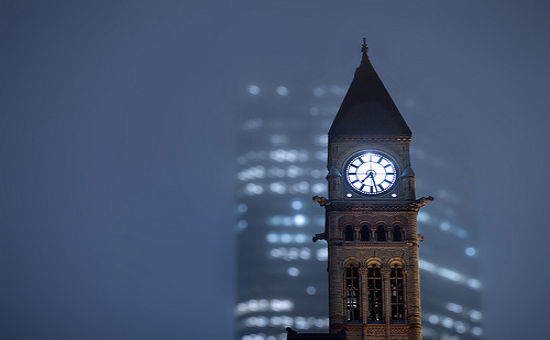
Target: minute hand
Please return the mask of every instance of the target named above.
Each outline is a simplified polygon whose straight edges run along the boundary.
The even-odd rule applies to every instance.
[[[372,172],[370,172],[365,178],[362,182],[366,181],[369,177],[372,179],[372,180],[374,184],[374,177]]]

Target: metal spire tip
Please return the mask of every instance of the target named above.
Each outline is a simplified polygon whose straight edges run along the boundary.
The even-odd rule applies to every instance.
[[[363,43],[362,41],[362,49],[361,47],[362,54],[366,56],[366,55],[368,51],[368,47],[366,43],[366,39],[364,36],[362,39]]]

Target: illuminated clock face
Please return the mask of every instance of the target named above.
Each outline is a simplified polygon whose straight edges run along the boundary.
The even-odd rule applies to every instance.
[[[394,185],[397,177],[397,169],[395,165],[391,160],[384,156],[375,152],[365,152],[354,157],[347,163],[346,172],[346,178],[351,187],[361,193],[368,195],[377,195],[387,191]]]

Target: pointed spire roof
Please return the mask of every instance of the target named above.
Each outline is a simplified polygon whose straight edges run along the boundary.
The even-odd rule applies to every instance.
[[[411,132],[385,87],[375,71],[368,57],[368,48],[363,37],[362,52],[362,59],[360,64],[356,71],[352,82],[329,131],[329,137],[346,136],[411,136]]]

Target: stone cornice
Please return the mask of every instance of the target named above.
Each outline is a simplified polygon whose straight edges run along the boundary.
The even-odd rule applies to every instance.
[[[329,136],[329,140],[332,142],[402,142],[411,143],[411,136]]]
[[[382,248],[386,247],[403,248],[414,246],[416,244],[412,240],[403,242],[383,241],[378,242],[360,241],[350,241],[334,240],[330,240],[330,245],[342,246],[349,247],[355,247],[364,248],[362,247],[370,248],[374,248],[378,247]]]
[[[415,201],[399,203],[395,202],[368,202],[338,201],[332,201],[330,205],[326,207],[330,211],[397,211],[403,211],[418,212],[419,208],[418,204]]]
[[[426,205],[430,201],[434,198],[430,196],[426,198],[423,197],[414,201],[402,201],[398,202],[394,201],[356,201],[348,200],[344,201],[328,200],[323,205],[330,211],[386,211],[390,212],[397,211],[401,211],[418,212],[420,208]]]

